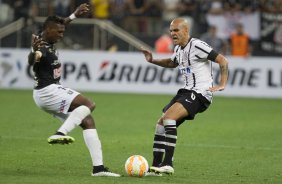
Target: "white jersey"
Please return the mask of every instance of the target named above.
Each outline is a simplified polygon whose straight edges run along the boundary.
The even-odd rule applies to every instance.
[[[179,71],[182,76],[184,80],[184,89],[192,90],[202,94],[207,100],[212,101],[212,92],[208,91],[209,88],[213,86],[212,69],[212,61],[208,60],[208,56],[212,49],[208,44],[203,41],[199,40],[200,39],[191,38],[187,45],[185,47],[177,46],[175,47],[174,52],[171,59],[174,63],[178,64]]]

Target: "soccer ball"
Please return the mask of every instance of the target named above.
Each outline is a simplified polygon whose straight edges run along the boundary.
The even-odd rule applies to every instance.
[[[145,176],[145,174],[148,170],[149,167],[148,164],[147,160],[142,156],[140,155],[133,155],[128,158],[125,163],[125,169],[126,173],[130,176],[136,176],[141,177]]]

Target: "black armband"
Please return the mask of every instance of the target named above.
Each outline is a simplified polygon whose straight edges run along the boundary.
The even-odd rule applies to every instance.
[[[209,54],[207,58],[208,59],[212,61],[216,61],[215,60],[218,55],[219,54],[215,51],[213,49]]]

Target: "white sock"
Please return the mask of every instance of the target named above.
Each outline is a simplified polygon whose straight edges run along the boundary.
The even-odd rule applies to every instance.
[[[102,152],[101,143],[98,136],[96,129],[85,129],[87,130],[83,130],[83,135],[85,143],[90,153],[93,165],[94,166],[104,165],[103,164],[103,159]]]
[[[165,133],[165,129],[163,125],[158,124],[156,125],[155,134],[161,135],[164,135]]]
[[[58,132],[64,133],[65,135],[69,133],[71,131],[77,126],[81,124],[82,120],[91,113],[90,109],[87,107],[83,105],[82,105],[73,110],[63,124],[58,130]]]

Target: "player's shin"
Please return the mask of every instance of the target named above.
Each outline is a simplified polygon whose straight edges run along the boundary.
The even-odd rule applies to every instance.
[[[101,143],[99,139],[98,134],[96,129],[85,129],[87,130],[83,130],[83,135],[85,143],[90,153],[92,161],[93,166],[102,166],[103,168],[103,159],[102,152]]]
[[[87,107],[83,105],[78,107],[71,112],[69,116],[63,124],[58,130],[58,132],[60,132],[66,135],[67,134],[71,131],[77,126],[81,124],[82,120],[91,113],[90,109]]]
[[[154,138],[153,149],[153,161],[152,166],[158,166],[162,163],[163,155],[165,151],[165,130],[163,125],[157,124]]]
[[[168,165],[172,166],[172,161],[176,144],[177,138],[177,133],[176,122],[175,120],[167,119],[162,122],[164,122],[165,134],[165,140],[166,144],[165,149],[165,157],[163,161],[162,165]]]

